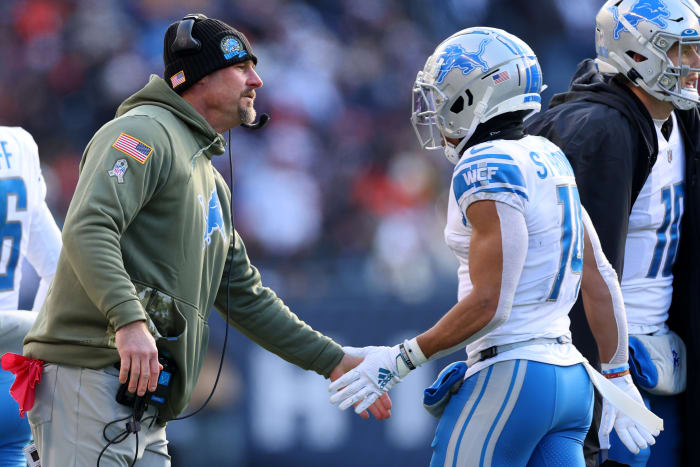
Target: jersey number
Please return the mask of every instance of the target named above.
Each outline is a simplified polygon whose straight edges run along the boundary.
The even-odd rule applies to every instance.
[[[666,259],[662,273],[663,277],[667,277],[671,275],[679,240],[681,200],[684,196],[684,188],[683,181],[675,185],[666,187],[662,189],[661,195],[665,208],[665,213],[663,222],[657,231],[657,241],[648,273],[645,277],[650,278],[656,278],[659,272],[668,237],[670,237],[670,241],[667,254]],[[672,211],[673,209],[673,222],[671,222]],[[669,229],[670,224],[670,232],[666,233]]]
[[[7,222],[7,218],[10,196],[15,197],[16,201],[15,209],[18,211],[26,210],[27,206],[26,191],[26,187],[24,181],[19,178],[11,178],[7,179],[0,179],[0,230],[2,233],[2,244],[0,247],[0,264],[6,264],[4,274],[0,274],[0,290],[12,290],[14,286],[14,274],[19,260],[21,243],[22,229],[22,224],[18,221]],[[11,243],[9,250],[9,259],[2,256],[5,250],[5,243],[8,239]]]
[[[562,210],[563,214],[561,244],[562,251],[558,271],[555,277],[551,291],[547,299],[549,301],[555,301],[558,299],[561,287],[566,271],[567,265],[569,265],[573,273],[578,274],[582,273],[583,261],[583,233],[581,217],[581,205],[578,191],[576,186],[572,185],[560,185],[556,187],[557,192],[558,204],[562,204]]]

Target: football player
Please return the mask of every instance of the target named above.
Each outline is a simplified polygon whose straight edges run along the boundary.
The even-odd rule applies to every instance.
[[[466,347],[468,362],[462,385],[445,404],[433,444],[432,466],[506,466],[521,465],[578,466],[584,463],[582,445],[591,420],[593,404],[593,383],[605,394],[615,393],[631,403],[625,414],[610,406],[616,430],[633,452],[654,443],[656,428],[636,422],[646,411],[629,375],[627,363],[627,328],[620,289],[614,272],[601,251],[595,231],[580,204],[574,174],[562,151],[547,139],[523,134],[523,119],[540,109],[541,70],[533,51],[520,39],[502,30],[479,27],[459,31],[439,45],[415,80],[412,122],[424,149],[442,149],[454,166],[444,239],[459,261],[459,301],[433,327],[414,338],[394,346],[353,349],[356,354],[365,356],[363,363],[330,385],[331,401],[344,409],[356,404],[356,412],[364,409],[423,363]],[[581,286],[592,326],[604,363],[603,372],[609,381],[591,369],[571,341],[568,314]],[[449,380],[444,373],[435,386]],[[448,394],[462,383],[460,376]]]
[[[665,419],[665,431],[654,448],[632,456],[613,435],[608,456],[615,461],[636,466],[653,465],[672,466],[689,464],[680,457],[683,450],[689,459],[697,457],[693,441],[698,436],[697,417],[700,411],[697,399],[697,344],[700,270],[697,177],[700,154],[700,120],[697,111],[700,31],[700,8],[694,0],[608,0],[596,16],[596,60],[588,59],[580,63],[568,92],[555,95],[548,110],[529,121],[527,132],[546,137],[562,147],[574,170],[583,206],[587,209],[599,234],[604,252],[619,275],[629,326],[633,376],[649,406]],[[575,306],[572,316],[572,333],[583,354],[594,364],[597,354],[585,324],[577,319],[582,315]],[[585,440],[595,452],[595,438]],[[606,437],[601,437],[601,448],[609,445]],[[681,410],[681,402],[687,403],[687,410]],[[688,388],[684,397],[687,368]],[[685,439],[686,449],[680,449]]]
[[[29,133],[18,127],[0,127],[0,228],[2,243],[0,258],[0,354],[7,352],[21,353],[22,341],[32,324],[45,299],[55,271],[61,246],[60,232],[45,201],[46,185],[40,169],[37,145]],[[26,463],[23,448],[31,439],[31,432],[27,420],[18,417],[17,404],[8,393],[14,380],[14,375],[7,371],[0,371],[0,467],[24,467]],[[32,311],[18,310],[21,276],[21,262],[25,256],[40,277],[40,283],[34,299]]]

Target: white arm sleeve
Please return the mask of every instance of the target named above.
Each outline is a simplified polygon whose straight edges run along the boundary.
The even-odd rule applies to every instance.
[[[506,322],[509,318],[515,293],[524,265],[528,248],[528,233],[523,212],[507,204],[500,202],[495,202],[501,226],[502,264],[501,288],[496,312],[491,320],[481,329],[462,342],[450,348],[437,352],[428,359],[433,360],[462,349],[469,344],[489,333]]]
[[[35,321],[37,314],[26,310],[0,310],[0,355],[9,352],[22,354],[22,343],[24,338]]]
[[[602,362],[602,363],[616,366],[628,363],[628,333],[626,316],[623,298],[617,275],[615,271],[610,264],[604,254],[598,237],[591,220],[585,209],[581,207],[582,221],[591,243],[598,270],[608,288],[612,301],[614,313],[614,317],[617,327],[618,341],[616,350],[612,358],[609,362]]]
[[[42,202],[41,206],[37,209],[31,220],[29,241],[26,257],[41,279],[34,301],[33,311],[39,311],[46,297],[50,283],[55,273],[62,244],[60,232],[45,202]]]

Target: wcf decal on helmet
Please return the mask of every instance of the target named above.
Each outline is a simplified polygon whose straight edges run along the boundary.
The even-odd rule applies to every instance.
[[[225,59],[229,60],[233,58],[241,58],[247,54],[247,52],[241,43],[239,39],[234,36],[230,35],[223,38],[220,44],[221,49],[225,58]]]

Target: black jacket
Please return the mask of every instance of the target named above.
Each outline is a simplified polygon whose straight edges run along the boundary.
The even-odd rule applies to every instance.
[[[526,122],[526,133],[547,137],[564,151],[574,170],[582,204],[589,214],[600,238],[604,252],[620,278],[624,265],[625,245],[631,209],[656,160],[659,145],[651,116],[641,102],[624,83],[624,77],[599,73],[593,60],[587,59],[580,64],[568,92],[555,95],[548,110],[535,116]],[[700,188],[697,180],[700,168],[700,120],[696,108],[688,111],[675,110],[684,145],[686,160],[685,210],[682,223],[680,244],[674,270],[674,294],[668,325],[683,338],[688,348],[688,396],[699,393],[700,387],[700,314]],[[597,347],[588,328],[580,298],[571,313],[573,342],[594,365],[599,365]],[[692,397],[686,397],[688,420],[700,418],[700,404]],[[684,428],[685,439],[692,439],[699,433],[688,422]]]

